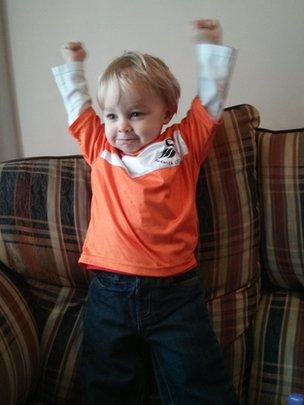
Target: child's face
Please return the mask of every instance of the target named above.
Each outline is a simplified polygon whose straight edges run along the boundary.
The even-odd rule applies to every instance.
[[[161,131],[163,125],[168,123],[172,116],[161,97],[154,92],[148,92],[144,89],[138,87],[135,89],[129,89],[126,93],[122,93],[117,101],[117,97],[106,96],[104,105],[103,118],[105,126],[105,132],[108,142],[113,146],[127,154],[135,153],[158,137]]]

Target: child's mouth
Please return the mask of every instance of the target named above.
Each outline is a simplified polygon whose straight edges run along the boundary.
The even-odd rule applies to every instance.
[[[133,142],[137,140],[136,138],[121,138],[116,140],[119,142],[124,143],[128,143]]]

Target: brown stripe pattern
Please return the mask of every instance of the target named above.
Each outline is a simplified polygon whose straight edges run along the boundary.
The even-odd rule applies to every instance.
[[[40,403],[45,404],[81,404],[82,390],[79,363],[80,363],[83,323],[83,314],[87,291],[80,289],[52,285],[31,280],[30,284],[34,302],[34,309],[37,321],[40,327],[41,335],[40,340],[41,366],[39,384],[34,399]]]
[[[287,404],[287,397],[292,392],[303,393],[304,369],[304,302],[303,295],[299,293],[293,293],[281,290],[270,294],[265,294],[262,299],[256,323],[254,345],[253,364],[252,369],[249,402],[252,405],[260,404],[275,405],[283,405]]]
[[[226,366],[232,377],[234,385],[242,403],[247,405],[247,399],[253,348],[253,321],[257,312],[260,294],[260,279],[252,284],[226,295],[208,301],[207,305],[212,319],[215,332],[224,350],[224,354],[226,361]]]
[[[8,273],[0,272],[0,380],[1,384],[0,393],[0,405],[11,405],[24,403],[31,392],[35,388],[39,371],[39,355],[40,351],[39,346],[37,326],[27,300],[27,293],[25,289],[25,284],[15,277],[11,278]]]
[[[81,347],[83,306],[87,292],[90,277],[88,272],[78,265],[78,261],[86,231],[89,217],[91,192],[90,187],[90,169],[80,156],[56,158],[37,158],[8,162],[0,165],[0,258],[7,266],[21,274],[28,282],[29,291],[31,295],[31,306],[39,329],[41,364],[37,389],[33,397],[33,403],[64,404],[71,403],[76,404],[81,402],[81,383],[78,366]],[[15,403],[15,381],[11,376],[7,386],[8,398]],[[27,381],[24,376],[24,382],[20,386],[20,390]],[[7,369],[14,370],[11,364]]]
[[[256,155],[255,130],[260,122],[257,110],[247,104],[227,110],[224,114],[224,122],[215,137],[213,147],[208,158],[202,168],[198,184],[197,206],[200,223],[200,257],[202,270],[208,290],[208,294],[210,298],[223,295],[245,286],[260,275],[257,268],[259,241],[259,215],[257,207],[258,201],[256,179]]]
[[[88,286],[87,273],[77,264],[85,235],[89,217],[91,193],[89,183],[89,169],[81,157],[75,158],[66,158],[46,158],[28,159],[6,163],[0,166],[0,252],[2,261],[9,267],[14,269],[25,276],[43,282],[65,286]],[[1,196],[10,196],[9,200]]]
[[[274,285],[290,289],[303,289],[304,285],[304,129],[296,131],[271,132],[261,130],[257,132],[257,137],[259,153],[258,170],[261,200],[262,252],[262,261],[263,267]]]

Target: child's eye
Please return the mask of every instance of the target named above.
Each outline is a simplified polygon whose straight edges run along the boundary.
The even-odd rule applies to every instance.
[[[132,117],[136,118],[141,116],[142,114],[143,116],[143,113],[138,111],[135,111],[131,113],[131,117]]]
[[[109,113],[111,114],[108,114],[107,113],[106,118],[110,120],[114,120],[116,118],[115,114]]]

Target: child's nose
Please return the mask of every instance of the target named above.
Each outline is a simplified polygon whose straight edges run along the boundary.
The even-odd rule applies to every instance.
[[[125,119],[126,120],[121,120],[120,124],[119,125],[119,132],[130,132],[132,128],[131,127],[129,121]]]

